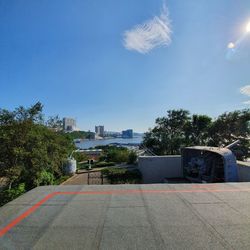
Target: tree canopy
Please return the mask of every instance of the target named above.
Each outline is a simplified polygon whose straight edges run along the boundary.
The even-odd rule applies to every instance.
[[[48,180],[51,180],[50,185],[54,177],[55,178],[60,177],[63,173],[63,165],[69,153],[73,150],[74,146],[72,142],[64,136],[45,126],[42,111],[42,104],[39,102],[29,108],[25,108],[21,106],[13,111],[9,111],[4,109],[0,109],[0,176],[7,177],[9,188],[24,183],[26,188],[29,189],[44,183],[48,184]]]
[[[206,115],[200,115],[196,114],[190,115],[189,111],[181,109],[177,110],[168,110],[166,116],[164,117],[157,118],[155,127],[147,132],[144,137],[143,144],[150,149],[156,154],[179,154],[181,147],[199,145],[206,146],[225,146],[233,142],[238,139],[240,139],[240,145],[235,148],[234,151],[238,159],[243,159],[249,156],[249,146],[250,128],[249,124],[250,120],[250,110],[240,110],[224,113],[216,119],[213,119]]]

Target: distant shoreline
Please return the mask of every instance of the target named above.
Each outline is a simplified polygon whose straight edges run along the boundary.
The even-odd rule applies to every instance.
[[[143,138],[143,136],[135,136],[132,138],[112,138],[94,139],[84,139],[79,142],[75,142],[76,147],[83,149],[87,149],[92,147],[109,145],[110,144],[132,144],[130,145],[136,144],[134,145],[138,144],[138,145],[142,142]]]
[[[84,138],[86,139],[81,139],[81,141],[100,141],[104,140],[117,139],[129,140],[132,139],[139,138],[143,137],[143,135],[141,136],[134,136],[131,138],[116,137],[109,137],[94,139],[88,139]]]

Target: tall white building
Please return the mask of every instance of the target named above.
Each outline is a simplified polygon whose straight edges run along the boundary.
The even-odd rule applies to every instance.
[[[102,125],[98,125],[100,126],[95,126],[95,132],[97,136],[104,137],[104,126]]]
[[[76,120],[72,118],[65,118],[67,117],[63,118],[63,127],[64,131],[74,131],[76,128]]]

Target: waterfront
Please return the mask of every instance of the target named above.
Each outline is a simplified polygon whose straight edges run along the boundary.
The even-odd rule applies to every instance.
[[[78,148],[85,149],[102,145],[107,145],[115,143],[120,144],[139,144],[142,142],[143,136],[144,135],[139,135],[141,136],[134,136],[136,137],[126,139],[122,138],[113,138],[98,140],[83,140],[79,143],[75,143],[75,144]]]

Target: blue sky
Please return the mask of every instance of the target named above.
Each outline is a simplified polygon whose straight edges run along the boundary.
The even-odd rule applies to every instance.
[[[38,101],[44,103],[44,111],[47,116],[54,115],[76,117],[79,129],[94,130],[95,125],[103,124],[107,130],[116,131],[132,127],[137,132],[145,131],[154,125],[155,118],[164,115],[168,109],[184,108],[193,113],[207,114],[215,117],[223,112],[249,107],[250,91],[250,34],[245,34],[245,27],[250,18],[250,0],[218,0],[172,0],[166,1],[156,0],[13,0],[0,0],[0,108],[12,109],[20,105],[28,106]],[[228,43],[232,43],[236,46],[228,48]]]

